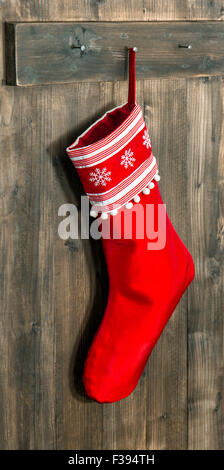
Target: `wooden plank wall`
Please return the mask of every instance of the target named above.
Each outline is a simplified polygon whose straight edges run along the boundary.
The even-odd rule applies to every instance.
[[[130,397],[115,404],[98,404],[83,397],[80,376],[84,358],[94,332],[102,316],[107,294],[106,271],[100,243],[80,240],[65,242],[58,238],[58,207],[65,202],[79,204],[80,184],[65,154],[65,146],[107,109],[127,101],[127,83],[89,83],[21,88],[5,87],[4,37],[2,32],[1,39],[0,135],[1,155],[0,163],[1,195],[1,247],[0,388],[0,449],[224,449],[223,358],[223,252],[224,243],[223,194],[223,108],[224,102],[222,77],[137,81],[137,99],[144,110],[155,154],[159,160],[161,177],[160,188],[172,222],[194,257],[197,277],[183,298],[154,350],[136,390]],[[86,21],[214,20],[224,20],[223,1],[135,0],[113,0],[21,1],[0,0],[1,29],[5,21]],[[76,380],[72,380],[74,368]]]

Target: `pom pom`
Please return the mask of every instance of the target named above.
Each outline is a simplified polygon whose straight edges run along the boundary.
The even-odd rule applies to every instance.
[[[118,209],[115,209],[113,210],[109,213],[113,216],[117,215],[118,211]]]
[[[153,189],[155,186],[156,185],[152,182],[150,182],[148,186],[150,189]]]
[[[154,178],[156,182],[157,180],[157,182],[160,181],[160,175],[158,174],[156,174]]]
[[[108,214],[104,212],[101,214],[101,219],[105,220],[108,219]]]
[[[134,202],[137,203],[141,202],[140,201],[140,196],[138,195],[137,194],[134,198]]]
[[[97,211],[96,211],[92,209],[90,211],[90,216],[96,218],[98,214]]]
[[[150,193],[150,189],[148,188],[144,188],[142,192],[143,192],[144,195],[148,195]]]
[[[125,206],[126,209],[131,209],[133,207],[133,203],[132,202],[128,202]]]

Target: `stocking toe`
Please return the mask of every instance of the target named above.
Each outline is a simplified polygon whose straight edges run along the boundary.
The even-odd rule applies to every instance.
[[[133,383],[129,380],[126,384],[123,379],[118,377],[119,374],[112,373],[108,371],[103,371],[99,366],[99,369],[89,365],[87,361],[83,376],[83,382],[85,390],[86,395],[92,399],[100,403],[110,403],[118,401],[132,393],[138,382]]]

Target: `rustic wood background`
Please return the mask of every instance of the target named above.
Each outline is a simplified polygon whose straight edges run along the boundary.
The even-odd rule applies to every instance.
[[[223,209],[224,125],[223,114],[224,98],[223,77],[140,80],[137,84],[137,98],[144,111],[155,153],[159,161],[161,177],[160,188],[173,224],[193,255],[197,277],[184,296],[156,346],[134,393],[126,399],[114,404],[98,404],[84,397],[79,379],[85,355],[93,334],[102,316],[107,294],[106,272],[100,244],[81,240],[64,242],[58,238],[58,206],[67,202],[79,205],[80,185],[73,169],[65,155],[65,148],[79,133],[109,108],[127,100],[127,82],[82,83],[19,88],[5,86],[4,41],[4,21],[115,21],[224,20],[223,1],[135,0],[114,0],[14,1],[0,0],[1,34],[0,140],[1,144],[1,252],[0,383],[0,449],[224,449],[223,270],[224,227]]]

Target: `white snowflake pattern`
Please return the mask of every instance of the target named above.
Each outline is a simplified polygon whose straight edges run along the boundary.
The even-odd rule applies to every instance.
[[[151,141],[148,133],[145,129],[143,137],[143,145],[145,145],[147,149],[150,147],[151,147]]]
[[[95,186],[100,186],[98,185],[106,186],[107,184],[107,182],[111,181],[111,176],[110,178],[111,172],[112,171],[107,171],[106,167],[101,170],[98,168],[96,168],[95,171],[90,173],[89,176],[90,176],[89,181],[94,183]]]
[[[136,159],[133,157],[133,153],[130,148],[129,150],[125,150],[124,156],[123,154],[121,157],[121,163],[119,164],[124,165],[125,170],[126,168],[127,170],[129,166],[133,167],[133,163]]]

